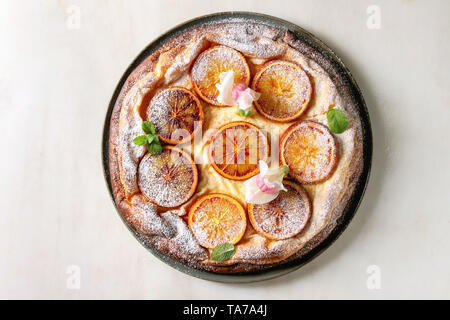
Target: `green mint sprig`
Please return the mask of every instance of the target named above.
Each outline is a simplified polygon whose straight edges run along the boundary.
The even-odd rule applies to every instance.
[[[329,127],[332,132],[336,134],[339,134],[343,132],[347,129],[348,125],[348,120],[346,116],[341,110],[336,109],[332,108],[334,109],[330,109],[327,113],[327,118]]]
[[[235,248],[233,244],[229,243],[223,243],[218,245],[217,245],[213,250],[211,254],[211,259],[215,261],[221,262],[229,259],[233,256],[235,252]]]
[[[142,130],[147,134],[139,136],[133,139],[133,142],[137,145],[141,146],[142,145],[147,144],[147,148],[149,153],[152,155],[157,155],[161,154],[162,150],[161,142],[160,141],[157,134],[156,133],[155,127],[152,123],[148,121],[144,121],[142,124]]]

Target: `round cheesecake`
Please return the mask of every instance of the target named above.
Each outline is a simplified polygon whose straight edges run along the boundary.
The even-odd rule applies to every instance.
[[[132,71],[121,90],[112,112],[109,130],[109,164],[111,184],[116,205],[126,222],[146,245],[166,256],[192,268],[224,274],[253,272],[272,268],[302,257],[321,244],[335,228],[350,200],[363,169],[363,132],[356,105],[330,63],[310,46],[297,38],[288,30],[259,23],[231,20],[227,22],[202,25],[178,34],[163,43]],[[261,171],[258,162],[269,160],[289,167],[289,173],[285,178],[285,188],[276,199],[267,204],[253,204],[246,201],[246,180],[257,177]],[[254,102],[251,115],[245,117],[234,107],[219,102],[217,89],[222,72],[234,70],[235,81],[259,93],[260,97]],[[239,162],[239,152],[222,147],[221,142],[233,128],[242,128],[246,132],[255,132],[256,140],[235,136],[233,142],[247,150],[256,150],[254,162]],[[144,135],[142,124],[146,121],[154,123],[157,130],[151,139],[157,139],[163,145],[161,154],[153,154],[145,144],[138,145],[133,142],[136,137]],[[345,114],[348,124],[345,131],[338,133],[331,131],[327,114],[332,108]],[[213,259],[212,252],[219,243],[231,243],[234,247],[234,254],[226,260]],[[226,158],[231,154],[234,164],[221,162],[220,155]]]

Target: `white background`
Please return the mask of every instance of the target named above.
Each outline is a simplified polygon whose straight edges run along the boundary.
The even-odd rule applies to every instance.
[[[260,298],[270,299],[341,298],[450,298],[450,207],[450,151],[449,21],[450,1],[278,1],[270,0],[182,1],[0,1],[0,209],[0,298],[126,298],[193,299]],[[302,269],[277,279],[253,284],[221,284],[192,278],[160,262],[134,239],[116,213],[106,188],[101,167],[101,139],[104,116],[114,88],[128,65],[146,45],[162,33],[186,20],[209,13],[231,10],[244,10],[270,14],[302,26],[327,43],[346,63],[363,91],[373,124],[374,152],[371,179],[361,206],[350,226],[330,248]],[[366,285],[369,265],[378,265],[381,271],[381,290],[371,290]],[[79,290],[67,288],[67,271],[69,265],[78,265],[81,271],[81,286]],[[367,8],[372,4],[380,7],[382,28],[369,30]],[[69,5],[79,6],[81,12],[80,29],[69,29]]]

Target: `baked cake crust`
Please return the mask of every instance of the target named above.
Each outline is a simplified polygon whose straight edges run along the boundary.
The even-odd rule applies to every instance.
[[[113,109],[110,123],[109,152],[110,177],[115,202],[120,212],[129,225],[147,245],[167,256],[193,268],[220,273],[233,273],[263,270],[291,261],[305,255],[327,238],[336,226],[354,190],[363,169],[363,141],[361,125],[357,110],[346,87],[332,65],[305,43],[298,40],[287,30],[271,27],[257,23],[228,22],[202,26],[187,31],[166,42],[139,65],[130,75],[123,86]],[[199,245],[186,223],[186,207],[169,210],[155,206],[140,193],[137,181],[138,166],[145,153],[145,146],[137,146],[132,143],[133,138],[141,134],[142,112],[141,106],[145,107],[158,89],[173,86],[189,87],[189,70],[198,55],[213,44],[220,44],[236,49],[256,65],[271,59],[283,59],[296,62],[311,76],[314,89],[313,100],[308,110],[299,120],[312,120],[326,124],[326,112],[331,104],[344,110],[349,119],[349,128],[342,134],[335,136],[339,147],[339,162],[331,178],[324,182],[313,186],[304,186],[310,195],[313,207],[312,219],[299,235],[289,239],[277,241],[266,239],[248,226],[242,242],[237,244],[235,255],[229,261],[217,262],[210,260],[208,250]],[[209,106],[205,107],[205,121],[208,116],[213,117],[213,113],[207,115],[206,110]],[[203,188],[200,180],[198,189]],[[211,126],[217,125],[212,121]]]

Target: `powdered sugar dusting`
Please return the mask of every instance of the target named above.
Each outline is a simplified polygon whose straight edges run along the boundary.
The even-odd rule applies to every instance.
[[[292,183],[285,183],[286,191],[281,191],[277,198],[266,204],[254,205],[252,210],[253,214],[253,218],[256,224],[256,228],[269,235],[278,239],[282,239],[289,238],[296,235],[302,231],[309,219],[311,214],[311,207],[306,192],[300,192],[294,187]]]
[[[247,64],[240,53],[230,48],[220,46],[216,46],[200,54],[194,63],[191,72],[192,80],[203,95],[205,97],[216,103],[219,92],[216,85],[220,83],[220,74],[230,71],[234,71],[234,83],[238,83],[243,82],[248,84],[249,80],[247,69],[248,68]]]
[[[181,54],[177,55],[173,62],[166,72],[164,79],[164,84],[167,85],[174,82],[179,79],[182,75],[188,71],[192,63],[197,57],[207,46],[207,41],[203,37],[199,37],[196,39],[192,39],[187,47]]]
[[[283,61],[274,61],[266,66],[257,76],[257,81],[253,83],[253,89],[262,94],[256,103],[260,108],[263,113],[278,119],[284,119],[292,117],[299,114],[306,107],[310,100],[312,89],[309,78],[305,72],[294,64]]]
[[[157,248],[170,248],[170,251],[176,253],[178,257],[197,260],[205,260],[208,256],[206,250],[201,247],[190,231],[184,220],[177,215],[176,212],[170,211],[159,214],[156,212],[157,206],[150,203],[143,195],[135,195],[130,204],[133,208],[133,214],[126,218],[137,230],[144,238],[148,240],[152,239]]]
[[[124,100],[120,114],[119,131],[119,164],[121,171],[121,180],[127,194],[131,195],[139,191],[138,190],[136,175],[138,162],[145,152],[145,146],[138,146],[133,143],[133,139],[137,136],[141,135],[142,131],[141,127],[142,121],[140,117],[138,107],[137,107],[142,99],[142,91],[138,88],[132,88]]]
[[[283,159],[289,167],[291,175],[299,178],[301,182],[308,183],[314,183],[322,180],[328,177],[331,171],[333,170],[337,155],[337,151],[334,138],[326,127],[317,123],[309,121],[305,121],[289,129],[286,135],[283,151]]]
[[[262,59],[268,59],[280,56],[286,51],[286,47],[282,43],[278,43],[276,40],[282,37],[284,31],[264,27],[262,25],[246,23],[227,23],[215,25],[214,32],[206,34],[206,39],[213,42],[229,46],[245,54],[246,55]]]
[[[141,195],[138,195],[133,198],[131,203],[134,209],[134,215],[129,218],[135,226],[138,226],[140,232],[148,236],[154,235],[169,238],[175,237],[177,229],[171,224],[167,223],[161,216],[156,213],[157,206],[151,203]]]
[[[233,23],[203,26],[195,32],[195,36],[183,35],[172,42],[173,49],[166,47],[164,53],[159,56],[156,67],[141,78],[127,94],[121,107],[118,146],[117,152],[120,171],[120,179],[128,199],[133,199],[130,203],[131,217],[127,218],[134,226],[141,226],[138,230],[143,234],[148,234],[150,243],[157,249],[175,256],[196,260],[206,259],[209,255],[198,244],[184,220],[177,216],[175,212],[155,213],[155,207],[143,196],[133,194],[139,191],[137,184],[137,170],[139,162],[145,152],[145,148],[136,146],[130,142],[134,137],[143,133],[140,128],[142,121],[139,116],[140,104],[144,95],[164,85],[178,83],[188,86],[186,74],[195,59],[210,43],[226,45],[235,49],[244,54],[253,63],[260,65],[268,59],[278,58],[292,61],[300,65],[311,76],[314,86],[314,94],[305,116],[326,125],[325,113],[331,104],[345,112],[349,116],[350,126],[344,133],[335,137],[338,143],[340,159],[335,173],[325,182],[318,185],[305,187],[312,201],[313,211],[310,221],[299,235],[285,240],[274,241],[256,233],[251,227],[247,227],[244,237],[236,246],[236,252],[232,259],[222,264],[226,265],[238,263],[267,264],[283,260],[297,252],[314,245],[313,240],[319,233],[333,225],[332,214],[342,209],[340,204],[353,181],[347,176],[347,172],[352,172],[355,161],[356,139],[360,133],[359,123],[352,106],[346,105],[340,95],[339,90],[322,67],[323,59],[313,52],[309,56],[321,63],[320,65],[290,46],[300,47],[304,44],[296,42],[284,31],[252,23]],[[250,121],[255,124],[264,123],[263,119],[256,117]],[[203,263],[214,265],[219,264],[208,260]],[[139,198],[139,203],[148,205],[140,206],[134,198]],[[199,194],[206,191],[199,189]]]
[[[205,246],[213,248],[219,244],[231,242],[240,234],[241,234],[246,223],[242,217],[239,209],[236,204],[225,198],[219,197],[213,197],[202,200],[190,218],[192,222],[191,227],[194,234],[198,241]]]
[[[161,91],[154,96],[147,111],[147,117],[155,126],[156,132],[164,139],[170,139],[170,142],[184,143],[190,140],[194,130],[201,127],[202,112],[200,104],[192,93],[184,89],[176,88],[172,87]]]
[[[203,260],[208,256],[206,252],[199,244],[195,238],[187,225],[183,219],[179,217],[176,213],[170,212],[161,213],[161,217],[170,225],[176,228],[176,235],[171,239],[173,244],[170,244],[170,248],[178,250],[179,254],[182,255],[199,260]]]
[[[147,197],[161,206],[166,207],[175,207],[181,205],[189,199],[196,179],[197,173],[195,166],[191,163],[187,157],[172,149],[165,148],[161,154],[157,156],[153,156],[149,154],[142,160],[139,166],[139,185],[140,189]]]

